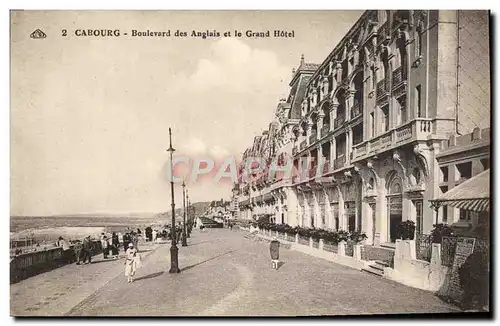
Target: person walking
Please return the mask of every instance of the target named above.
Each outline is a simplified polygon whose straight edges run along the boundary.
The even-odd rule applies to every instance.
[[[61,259],[63,263],[71,263],[71,249],[69,244],[63,237],[59,237],[57,245],[62,248],[62,255]]]
[[[103,232],[101,235],[101,244],[103,255],[103,259],[107,259],[108,257],[108,252],[109,254],[108,248],[108,244],[107,237]]]
[[[279,266],[279,251],[280,243],[277,238],[278,237],[274,237],[270,244],[270,252],[272,264],[272,268],[277,270]]]
[[[124,251],[126,252],[128,249],[128,245],[130,241],[130,237],[129,233],[125,233],[123,236],[123,243]]]
[[[89,265],[90,263],[91,265],[92,255],[92,247],[91,236],[87,236],[84,240],[83,245],[83,253],[84,255],[83,260],[83,264],[87,264],[87,260]]]
[[[132,283],[137,267],[138,255],[137,251],[134,247],[133,243],[129,243],[128,248],[126,252],[125,269],[125,276],[127,276],[127,281],[128,283]]]
[[[80,260],[82,255],[82,251],[83,247],[81,241],[77,239],[73,247],[74,252],[76,260],[76,265],[80,265]]]
[[[119,239],[118,235],[114,232],[113,231],[112,238],[112,253],[115,259],[117,259],[119,254],[119,245],[120,247]]]

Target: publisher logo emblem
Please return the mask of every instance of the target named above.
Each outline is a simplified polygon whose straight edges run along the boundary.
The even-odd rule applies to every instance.
[[[30,38],[35,39],[43,39],[47,37],[47,36],[44,32],[39,29],[36,29],[35,31],[30,34]]]

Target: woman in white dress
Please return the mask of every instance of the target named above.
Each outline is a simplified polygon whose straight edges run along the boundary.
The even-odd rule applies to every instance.
[[[125,276],[127,276],[127,282],[129,283],[133,282],[133,277],[135,274],[137,268],[138,256],[137,251],[134,247],[133,243],[129,243],[128,248],[126,252],[125,269]]]

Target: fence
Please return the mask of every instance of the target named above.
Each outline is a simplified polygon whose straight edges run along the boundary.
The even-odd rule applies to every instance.
[[[353,251],[354,253],[353,247],[353,243],[349,242],[347,242],[345,246],[345,255],[348,256],[353,257]]]
[[[419,260],[430,262],[431,260],[432,241],[432,237],[430,235],[424,234],[420,234],[422,235],[417,235],[416,244],[416,258]]]
[[[361,259],[367,261],[375,261],[377,260],[385,262],[391,262],[394,256],[395,251],[393,250],[375,247],[374,247],[370,245],[365,245],[361,247]]]
[[[324,242],[323,250],[330,252],[337,253],[338,251],[338,245],[336,244],[325,241]]]
[[[314,248],[318,249],[319,247],[319,239],[313,239],[313,248]]]
[[[299,236],[299,244],[306,245],[308,246],[309,244],[309,238],[301,236]]]

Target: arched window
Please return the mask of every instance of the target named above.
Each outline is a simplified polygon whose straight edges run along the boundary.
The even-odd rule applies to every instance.
[[[402,181],[395,171],[391,171],[393,172],[388,175],[388,181],[387,185],[388,195],[397,195],[402,193]]]
[[[374,189],[375,185],[375,183],[374,178],[370,178],[368,184],[368,188],[370,189]]]

